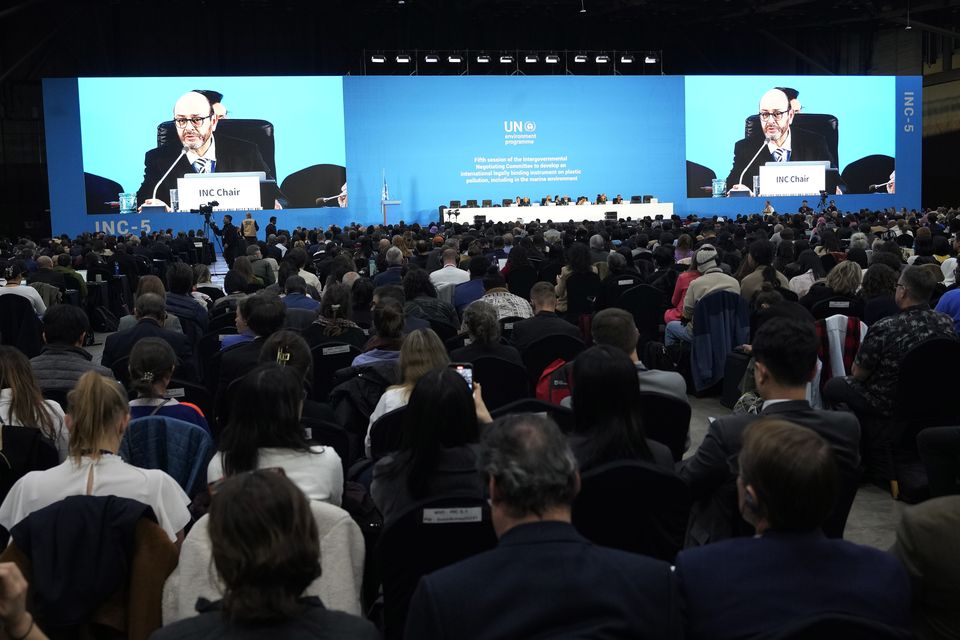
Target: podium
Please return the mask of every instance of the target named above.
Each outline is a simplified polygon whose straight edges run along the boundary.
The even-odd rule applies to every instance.
[[[830,165],[829,161],[791,161],[787,162],[769,162],[759,167],[759,193],[754,195],[765,197],[778,196],[817,196],[826,189],[826,174]]]
[[[402,204],[400,200],[381,200],[382,213],[383,217],[383,223],[385,227],[387,224],[387,210],[388,206],[398,206]]]
[[[263,208],[261,200],[261,181],[259,176],[237,173],[208,173],[204,174],[194,174],[177,180],[180,211],[195,210],[211,201],[219,202],[216,210],[255,210]]]

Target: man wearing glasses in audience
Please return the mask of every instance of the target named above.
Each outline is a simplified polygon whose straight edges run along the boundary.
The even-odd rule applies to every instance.
[[[188,173],[213,173],[259,171],[266,172],[268,181],[274,179],[272,172],[263,158],[258,147],[253,143],[221,135],[214,136],[219,117],[207,96],[193,90],[180,97],[174,106],[173,121],[182,147],[174,143],[146,151],[144,180],[137,193],[137,201],[141,204],[169,206],[170,189],[177,189],[177,179]],[[185,155],[176,160],[184,147],[187,151]],[[154,187],[162,179],[160,183],[153,198]]]
[[[753,197],[753,176],[759,175],[759,167],[769,162],[808,161],[830,160],[830,167],[837,168],[837,160],[831,152],[825,139],[818,134],[792,126],[796,110],[784,89],[776,88],[766,92],[761,99],[759,105],[760,126],[766,143],[765,148],[759,148],[761,141],[759,137],[744,138],[735,144],[733,167],[727,179],[728,191],[746,191]]]

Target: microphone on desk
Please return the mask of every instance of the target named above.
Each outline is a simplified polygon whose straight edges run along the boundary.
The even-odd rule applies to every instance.
[[[156,199],[157,191],[160,185],[166,178],[180,159],[182,157],[186,154],[188,150],[188,146],[183,146],[181,152],[156,184],[153,190],[152,195],[152,199]]]
[[[751,159],[746,165],[740,175],[737,184],[743,184],[743,178],[746,172],[759,155],[764,148],[766,148],[768,143],[765,138],[760,147]]]
[[[874,184],[868,186],[868,192],[871,193],[875,192],[883,187],[884,189],[889,188],[890,182],[884,182],[886,183]]]

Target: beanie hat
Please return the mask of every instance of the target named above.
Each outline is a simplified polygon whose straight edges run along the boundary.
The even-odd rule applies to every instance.
[[[703,273],[710,269],[718,266],[717,252],[713,245],[705,244],[696,252],[696,258],[697,270],[701,273]]]

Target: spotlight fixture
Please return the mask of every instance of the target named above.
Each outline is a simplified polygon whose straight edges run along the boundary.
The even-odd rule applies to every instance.
[[[537,64],[539,61],[539,57],[536,55],[531,55],[526,55],[524,59],[525,63],[530,64]]]
[[[648,54],[644,59],[644,63],[649,64],[656,64],[658,61],[656,57]]]
[[[577,63],[586,63],[588,60],[588,56],[580,54],[574,56],[574,62]]]
[[[610,62],[610,59],[608,55],[599,55],[595,57],[595,62],[598,64],[606,64]]]
[[[400,54],[396,56],[396,62],[399,64],[409,64],[411,61],[411,57],[406,54]]]
[[[484,64],[489,63],[491,59],[489,55],[482,54],[477,56],[476,61],[478,63]]]
[[[514,57],[510,55],[501,55],[499,59],[500,63],[505,64],[512,64],[514,61]]]
[[[462,56],[458,54],[456,54],[448,56],[448,63],[453,64],[459,64],[463,62]]]
[[[546,55],[545,58],[545,63],[550,64],[558,64],[560,61],[560,56],[556,55]]]
[[[636,61],[633,55],[622,55],[620,58],[620,63],[623,64],[632,64]]]
[[[439,61],[439,56],[438,56],[434,54],[429,54],[425,55],[424,60],[427,63],[438,63]]]
[[[584,5],[584,0],[581,0],[581,8],[579,12],[580,13],[582,14],[587,12]]]
[[[386,59],[384,55],[372,55],[370,59],[371,63],[374,63],[381,64],[385,63]]]

